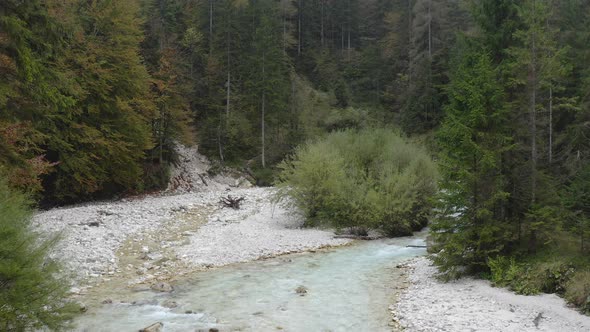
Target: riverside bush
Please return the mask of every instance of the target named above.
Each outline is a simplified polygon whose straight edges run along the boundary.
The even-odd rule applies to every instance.
[[[425,151],[420,147],[407,141],[394,131],[381,129],[358,131],[350,130],[331,133],[323,139],[307,143],[297,148],[294,154],[279,165],[278,184],[280,195],[290,195],[294,204],[304,212],[307,226],[324,225],[339,228],[361,227],[381,230],[389,236],[400,236],[407,235],[426,226],[431,208],[431,199],[436,191],[437,170],[434,163]]]
[[[67,290],[67,284],[57,278],[58,267],[56,263],[47,259],[47,251],[56,240],[39,241],[34,233],[29,230],[31,213],[26,198],[21,194],[10,190],[4,180],[0,176],[0,331],[23,331],[43,329],[58,330],[64,327],[64,322],[72,317],[77,308],[74,304],[64,300]]]
[[[590,316],[590,269],[585,271],[581,271],[574,273],[573,277],[569,280],[565,286],[565,297],[567,301],[579,307],[581,311]]]

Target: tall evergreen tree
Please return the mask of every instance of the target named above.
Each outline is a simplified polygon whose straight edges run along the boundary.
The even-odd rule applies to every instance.
[[[509,132],[507,110],[504,105],[503,87],[498,83],[498,74],[488,53],[482,45],[471,40],[466,40],[456,53],[450,82],[447,88],[449,102],[445,107],[446,116],[438,134],[438,140],[441,151],[441,167],[443,176],[440,199],[442,206],[441,214],[431,227],[437,242],[445,248],[434,260],[451,277],[458,276],[458,266],[468,266],[468,272],[487,270],[487,259],[501,253],[510,237],[506,235],[507,225],[503,211],[503,206],[508,196],[506,179],[502,174],[502,158],[511,147]]]

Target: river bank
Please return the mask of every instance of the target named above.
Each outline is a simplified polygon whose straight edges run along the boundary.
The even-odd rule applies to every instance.
[[[545,294],[533,296],[517,295],[506,289],[492,287],[487,281],[465,278],[447,283],[440,282],[435,277],[436,269],[426,257],[411,260],[407,265],[409,288],[400,296],[396,305],[392,307],[395,321],[406,331],[562,331],[581,332],[590,331],[590,317],[581,314],[567,306],[564,300],[553,294]]]
[[[135,283],[149,282],[162,276],[177,274],[177,270],[189,268],[200,269],[248,261],[290,253],[346,244],[351,240],[333,238],[333,231],[301,228],[303,219],[284,206],[273,202],[274,189],[268,188],[226,188],[221,190],[166,196],[158,196],[108,203],[101,203],[69,208],[56,209],[38,214],[34,219],[35,228],[44,234],[61,234],[61,241],[50,255],[62,261],[68,272],[73,274],[78,287],[86,283],[102,282],[131,271],[136,274]],[[219,204],[220,197],[229,195],[245,197],[242,207],[238,210],[227,208]],[[130,256],[136,258],[135,265]]]

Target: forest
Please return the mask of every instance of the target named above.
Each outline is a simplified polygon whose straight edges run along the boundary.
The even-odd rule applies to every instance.
[[[173,165],[178,161],[174,144],[199,145],[199,151],[215,161],[219,168],[230,167],[249,173],[261,185],[274,185],[285,162],[301,145],[333,133],[389,128],[400,134],[378,136],[396,141],[401,136],[425,148],[439,167],[438,195],[420,204],[429,206],[434,252],[443,249],[434,259],[449,279],[466,274],[482,276],[523,293],[559,291],[590,312],[589,260],[590,238],[590,2],[583,0],[36,0],[3,0],[0,6],[0,173],[10,189],[22,192],[44,207],[147,193],[165,188]]]

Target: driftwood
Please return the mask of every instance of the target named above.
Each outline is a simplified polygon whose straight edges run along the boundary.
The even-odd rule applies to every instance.
[[[427,248],[427,246],[425,245],[408,245],[405,247],[414,248]]]
[[[203,175],[202,174],[198,174],[198,175],[205,186],[208,186],[208,184],[205,179]]]
[[[365,240],[375,240],[383,238],[383,236],[366,236],[350,234],[343,234],[339,235],[334,235],[334,237],[332,238],[339,239],[346,239]]]
[[[226,207],[227,207],[235,209],[239,209],[240,207],[241,202],[246,198],[242,197],[233,197],[230,195],[226,196],[228,197],[222,197],[220,198],[220,202]]]

